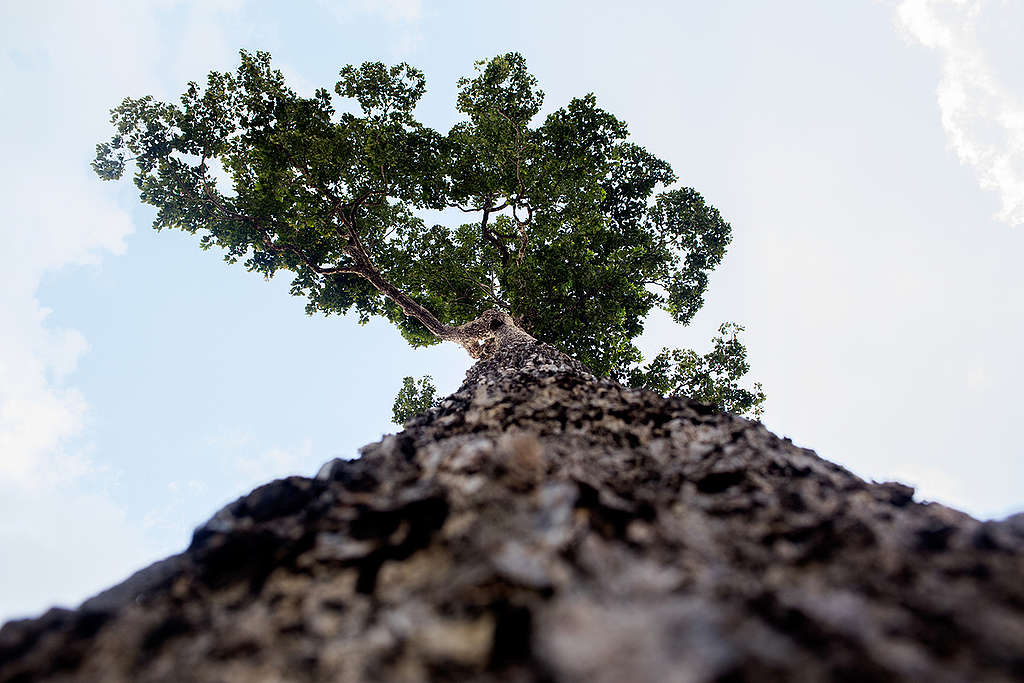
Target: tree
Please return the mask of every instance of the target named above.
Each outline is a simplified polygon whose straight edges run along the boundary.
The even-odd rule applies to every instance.
[[[269,277],[281,270],[293,272],[292,292],[307,298],[307,312],[355,313],[363,323],[376,314],[390,319],[414,347],[454,340],[476,358],[492,353],[493,323],[500,320],[577,358],[597,374],[666,391],[699,389],[701,398],[733,411],[758,413],[765,397],[759,386],[749,391],[738,384],[747,367],[736,325],[715,344],[714,359],[683,350],[666,350],[645,366],[635,342],[651,309],[662,308],[681,324],[688,324],[702,304],[710,272],[722,261],[732,229],[695,189],[658,190],[676,181],[669,164],[628,140],[625,123],[598,107],[593,94],[574,99],[534,126],[544,98],[520,54],[511,53],[478,63],[475,77],[460,79],[457,108],[464,118],[444,135],[417,122],[412,111],[425,90],[424,74],[407,64],[368,63],[342,68],[334,94],[355,101],[360,113],[338,112],[329,91],[320,89],[307,99],[288,88],[266,53],[243,53],[236,73],[210,73],[203,88],[191,82],[178,104],[129,98],[111,112],[116,135],[98,147],[94,168],[103,179],[121,178],[131,161],[141,200],[158,208],[153,227],[181,229],[199,235],[202,248],[224,248],[226,259]],[[446,210],[472,222],[428,225],[422,214]]]
[[[457,392],[408,420],[403,431],[363,448],[359,459],[330,461],[314,478],[291,477],[266,484],[229,505],[196,531],[189,547],[70,610],[53,609],[38,619],[9,623],[0,630],[0,683],[35,680],[163,683],[169,681],[546,681],[558,683],[632,681],[1012,681],[1024,665],[1024,514],[999,522],[982,522],[940,505],[914,503],[912,488],[896,483],[870,483],[750,421],[688,398],[667,397],[596,376],[582,363],[520,328],[524,309],[465,310],[461,326],[451,307],[470,303],[437,295],[443,286],[424,274],[415,293],[381,294],[372,278],[409,277],[407,271],[369,270],[356,244],[372,233],[352,232],[341,243],[303,227],[282,242],[279,225],[248,259],[280,259],[312,282],[303,293],[342,297],[363,314],[390,314],[412,339],[450,338],[480,357]],[[707,390],[690,373],[730,374],[743,369],[734,326],[724,326],[714,349],[706,356],[665,350],[645,367],[599,365],[615,355],[593,340],[633,339],[621,330],[589,326],[577,352],[609,374],[626,367],[665,392]],[[533,258],[535,234],[502,231],[511,262]],[[191,204],[198,211],[242,211],[235,199],[217,196]],[[265,215],[238,219],[206,229],[259,230]],[[417,317],[421,300],[446,312],[426,322]],[[467,245],[491,226],[484,220],[451,248]],[[496,295],[508,296],[516,279],[492,280]],[[427,387],[407,378],[408,400],[420,398]],[[572,313],[584,321],[601,318],[597,305]],[[375,257],[401,251],[381,236]],[[153,188],[174,186],[172,167]],[[544,319],[543,297],[537,297],[533,321]],[[307,258],[314,247],[332,255],[330,260]],[[404,266],[414,272],[425,265],[411,256]],[[487,171],[491,158],[470,160]],[[399,211],[383,200],[375,211]],[[206,197],[207,180],[192,188]],[[534,222],[546,214],[534,205]]]
[[[869,483],[745,419],[712,410],[707,404],[636,390],[592,376],[581,364],[542,342],[509,338],[471,368],[461,389],[409,423],[404,431],[363,448],[359,459],[327,462],[316,478],[292,477],[266,484],[224,508],[196,531],[188,549],[148,568],[72,611],[55,609],[36,619],[9,623],[0,630],[0,683],[47,681],[126,683],[285,681],[297,683],[459,681],[564,683],[778,681],[1014,681],[1024,665],[1024,515],[985,523],[939,505],[915,503],[909,486]]]
[[[436,389],[431,376],[427,375],[418,382],[411,376],[403,377],[403,384],[395,400],[393,408],[393,422],[401,426],[411,418],[425,411],[436,404]]]

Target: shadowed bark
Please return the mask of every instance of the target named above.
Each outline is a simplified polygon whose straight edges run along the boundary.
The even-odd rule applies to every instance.
[[[909,486],[869,483],[748,421],[691,401],[665,398],[595,378],[577,362],[530,338],[497,316],[485,324],[488,348],[457,393],[350,461],[333,460],[313,479],[294,477],[270,483],[228,506],[195,532],[191,547],[73,610],[52,610],[38,619],[9,623],[0,630],[0,681],[509,681],[887,681],[1012,681],[1024,670],[1024,514],[999,522],[982,522],[940,505],[914,503]]]

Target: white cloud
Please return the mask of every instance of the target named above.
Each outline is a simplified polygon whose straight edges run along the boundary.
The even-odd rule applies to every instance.
[[[79,3],[26,3],[7,14],[2,36],[7,49],[0,58],[0,76],[11,92],[37,93],[29,107],[5,107],[0,113],[7,157],[18,161],[0,169],[0,236],[12,255],[0,276],[0,417],[0,483],[16,481],[26,486],[37,473],[53,470],[54,459],[71,457],[65,450],[87,423],[87,399],[66,381],[89,344],[77,330],[60,329],[48,324],[49,311],[40,305],[36,293],[44,275],[71,265],[99,264],[105,254],[122,254],[125,237],[134,230],[130,215],[115,203],[115,188],[101,185],[88,168],[91,145],[108,133],[105,111],[124,95],[158,87],[153,72],[158,56],[159,23],[155,6],[107,1],[86,6]],[[196,40],[180,44],[183,55],[210,41],[215,31],[198,31]],[[199,19],[186,25],[208,23]]]
[[[45,488],[33,491],[21,487],[0,485],[0,545],[3,549],[3,560],[0,564],[0,622],[13,617],[31,615],[51,605],[75,606],[84,598],[110,586],[118,576],[125,577],[159,554],[137,520],[131,518],[103,492],[89,492],[83,487],[53,486],[53,480],[47,479]],[[48,474],[61,474],[58,469]]]
[[[981,0],[904,0],[898,9],[899,24],[908,34],[925,46],[938,51],[942,58],[942,78],[937,90],[941,120],[952,147],[961,161],[976,170],[981,188],[998,192],[1002,206],[995,218],[1011,225],[1024,224],[1024,101],[998,78],[987,58],[985,44],[978,38],[978,24],[985,12],[1010,11],[1005,2],[996,7]]]
[[[115,200],[119,188],[101,184],[88,167],[93,145],[109,133],[106,111],[125,96],[151,92],[164,97],[162,74],[190,71],[188,78],[200,77],[196,64],[229,55],[211,13],[236,8],[242,0],[220,0],[215,4],[175,0],[147,3],[107,0],[86,3],[44,0],[5,6],[0,29],[0,79],[21,104],[0,108],[0,143],[9,162],[0,169],[0,240],[7,256],[0,278],[0,467],[0,537],[4,560],[0,565],[0,621],[15,614],[42,609],[55,601],[76,602],[151,558],[154,550],[145,546],[142,520],[130,518],[108,494],[111,467],[84,442],[89,419],[88,397],[74,385],[74,369],[90,346],[81,332],[53,325],[51,312],[40,303],[38,292],[45,276],[72,265],[100,265],[105,257],[125,251],[124,239],[135,229],[130,216]],[[167,11],[184,8],[185,19],[173,43],[160,38],[171,35]]]
[[[2,239],[13,255],[0,276],[0,326],[5,332],[0,338],[0,450],[5,456],[0,462],[0,482],[13,481],[27,486],[39,472],[53,470],[55,459],[71,457],[63,448],[86,424],[88,408],[82,393],[65,383],[89,345],[77,330],[55,328],[47,323],[51,312],[39,304],[35,293],[44,275],[66,265],[96,263],[104,252],[119,253],[124,250],[123,238],[133,230],[129,217],[92,188],[85,173],[62,168],[58,161],[48,175],[39,168],[0,171],[5,197],[0,212]]]

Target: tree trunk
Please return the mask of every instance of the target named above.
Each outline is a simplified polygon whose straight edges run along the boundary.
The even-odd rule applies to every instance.
[[[420,681],[424,680],[637,682],[887,680],[1018,681],[1024,671],[1024,515],[985,524],[941,505],[914,503],[911,488],[895,483],[872,484],[770,433],[762,426],[687,400],[669,399],[599,379],[552,348],[513,334],[470,370],[460,390],[400,432],[364,448],[356,461],[333,460],[313,479],[294,477],[269,483],[222,510],[196,532],[189,548],[70,611],[52,610],[38,619],[8,623],[0,632],[0,681]]]

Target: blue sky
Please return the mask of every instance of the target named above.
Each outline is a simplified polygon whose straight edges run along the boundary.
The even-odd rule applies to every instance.
[[[734,243],[694,324],[683,330],[654,315],[642,340],[650,351],[665,345],[704,348],[722,320],[744,323],[753,373],[768,391],[767,426],[872,480],[902,479],[918,486],[919,500],[937,500],[985,518],[1024,510],[1019,430],[1024,338],[1024,275],[1019,264],[1024,238],[1024,79],[1018,67],[1024,8],[996,0],[909,0],[886,2],[650,2],[637,9],[620,2],[463,3],[408,0],[284,3],[235,0],[6,3],[0,13],[0,69],[8,94],[0,115],[5,161],[0,170],[0,231],[7,256],[0,284],[0,620],[76,602],[187,544],[192,529],[225,503],[276,475],[307,474],[392,430],[389,407],[403,376],[431,373],[444,393],[455,390],[470,360],[455,346],[412,351],[386,323],[307,317],[282,278],[267,282],[202,250],[185,234],[151,231],[152,209],[140,206],[129,184],[100,183],[87,168],[96,143],[109,136],[108,110],[126,96],[176,97],[187,81],[236,66],[238,48],[269,50],[299,92],[333,84],[340,66],[367,60],[408,61],[426,71],[429,89],[417,112],[423,122],[445,130],[454,120],[455,83],[476,61],[509,50],[522,51],[547,94],[546,112],[587,91],[629,124],[633,139],[672,163],[682,183],[700,190],[734,226]]]

